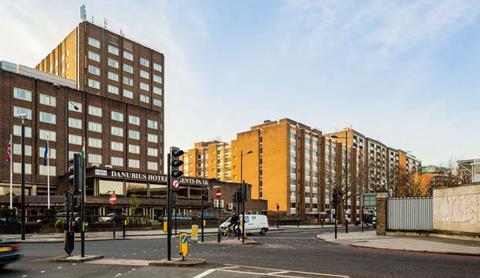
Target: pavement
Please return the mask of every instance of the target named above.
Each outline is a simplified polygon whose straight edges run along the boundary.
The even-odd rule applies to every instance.
[[[377,236],[375,231],[369,231],[344,233],[339,233],[336,240],[333,233],[322,233],[316,236],[318,238],[333,243],[358,247],[374,248],[381,249],[418,252],[422,252],[444,254],[464,255],[475,256],[480,256],[480,241],[450,239],[423,237],[391,236]]]
[[[166,259],[167,240],[163,239],[151,239],[135,238],[120,241],[112,240],[86,242],[86,254],[104,255],[103,259],[84,263],[51,261],[53,257],[64,256],[63,243],[23,243],[23,259],[7,266],[0,271],[0,277],[25,277],[29,278],[40,277],[58,278],[71,277],[132,277],[136,278],[169,277],[204,277],[208,278],[227,277],[247,277],[251,278],[270,277],[418,277],[426,278],[432,277],[477,277],[480,272],[480,257],[407,252],[367,248],[358,248],[346,245],[341,245],[316,239],[319,233],[332,233],[334,229],[327,227],[323,229],[290,229],[269,233],[265,236],[255,235],[250,237],[259,243],[246,245],[225,243],[217,244],[189,244],[189,257],[207,260],[207,265],[185,268],[149,266],[149,262]],[[178,258],[178,240],[172,240],[172,258]],[[212,241],[216,239],[216,235],[206,235],[205,240]],[[76,244],[73,256],[79,254],[79,243]],[[359,231],[356,227],[352,227],[349,231]]]

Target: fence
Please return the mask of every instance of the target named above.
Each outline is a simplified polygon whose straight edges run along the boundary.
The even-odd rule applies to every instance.
[[[406,198],[391,198],[387,199],[387,230],[417,231],[430,231],[433,227],[433,201],[432,197],[408,197]]]

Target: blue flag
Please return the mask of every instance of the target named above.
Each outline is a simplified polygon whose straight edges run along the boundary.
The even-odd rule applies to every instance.
[[[49,146],[48,141],[46,141],[46,145],[44,153],[44,165],[45,167],[48,163],[48,153],[49,151],[48,144]]]

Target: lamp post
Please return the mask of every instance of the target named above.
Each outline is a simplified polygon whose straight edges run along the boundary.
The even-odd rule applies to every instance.
[[[240,157],[240,173],[241,185],[242,191],[241,189],[242,205],[242,243],[246,242],[245,241],[245,205],[246,193],[246,189],[244,188],[245,186],[243,178],[243,156],[249,155],[249,154],[253,153],[251,150],[244,154],[243,151],[244,150],[241,150]]]
[[[348,203],[348,130],[345,130],[345,136],[343,137],[339,137],[335,135],[330,136],[333,138],[338,138],[345,139],[345,233],[348,233],[348,221],[347,217]]]
[[[25,240],[26,225],[25,220],[26,216],[25,207],[25,122],[26,114],[24,113],[18,116],[22,119],[21,132],[21,240]]]

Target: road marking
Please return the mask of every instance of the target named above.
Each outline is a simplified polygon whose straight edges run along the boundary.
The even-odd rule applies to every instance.
[[[210,269],[208,270],[203,272],[193,277],[194,278],[202,278],[216,271],[218,269]]]
[[[122,275],[122,273],[118,273],[113,277],[118,277]]]
[[[62,267],[60,266],[58,266],[57,269],[62,269]]]
[[[309,272],[290,270],[277,269],[258,267],[249,266],[235,265],[227,265],[230,267],[219,268],[216,270],[227,272],[240,273],[258,275],[272,276],[277,277],[300,277],[298,276],[290,276],[297,274],[309,275],[314,276],[323,276],[334,277],[349,278],[349,276],[335,274],[327,273],[319,273]],[[242,271],[241,268],[254,269],[262,270],[264,271],[269,269],[270,273],[260,272],[246,271]],[[289,273],[290,275],[274,274],[271,272],[276,272]],[[235,269],[241,269],[239,270],[233,270]]]
[[[47,271],[43,270],[41,271],[39,272],[41,273],[45,273]]]

